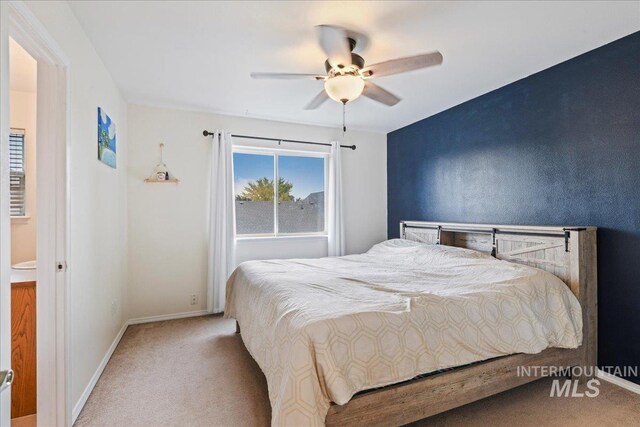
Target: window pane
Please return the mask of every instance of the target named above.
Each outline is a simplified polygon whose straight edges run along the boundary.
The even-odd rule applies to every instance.
[[[296,233],[323,232],[325,228],[325,201],[324,192],[325,174],[324,158],[280,155],[278,159],[279,186],[278,209],[278,225],[279,233]]]
[[[24,162],[25,158],[25,136],[23,131],[12,129],[10,134],[9,145],[10,173],[10,216],[23,216],[26,214],[25,205],[25,166]]]
[[[273,155],[233,153],[234,167],[234,184],[236,219],[236,231],[237,235],[246,234],[274,234],[274,159]]]

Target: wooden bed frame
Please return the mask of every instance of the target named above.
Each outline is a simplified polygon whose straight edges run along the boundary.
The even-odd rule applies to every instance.
[[[401,237],[416,241],[469,248],[493,254],[496,258],[533,266],[550,272],[562,279],[576,296],[581,304],[583,319],[583,344],[577,349],[564,349],[550,348],[537,354],[515,354],[485,361],[430,376],[409,381],[356,395],[346,405],[331,405],[325,423],[330,426],[343,425],[401,425],[434,415],[484,398],[541,378],[542,372],[531,376],[518,376],[518,367],[535,366],[564,367],[577,366],[590,368],[577,380],[586,381],[595,370],[597,354],[597,282],[596,227],[551,227],[488,225],[405,221],[400,224]]]

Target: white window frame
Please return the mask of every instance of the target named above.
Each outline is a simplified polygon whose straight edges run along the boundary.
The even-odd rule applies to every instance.
[[[234,236],[236,240],[269,239],[283,239],[305,237],[319,237],[326,238],[328,235],[328,185],[329,163],[330,153],[290,149],[286,148],[274,148],[234,145],[232,151],[232,155],[236,153],[260,155],[272,155],[274,163],[274,233],[237,234],[237,224],[235,224],[236,215],[235,208],[235,184],[233,188],[234,226]],[[280,155],[287,156],[309,157],[322,158],[324,163],[324,182],[323,182],[325,198],[324,209],[324,230],[320,232],[290,233],[280,233],[278,225],[278,194],[279,166],[278,159]],[[235,169],[233,178],[235,182]]]
[[[11,213],[10,217],[12,221],[19,221],[24,220],[28,218],[27,211],[27,167],[26,150],[27,152],[26,143],[26,130],[23,128],[16,128],[12,127],[10,130],[11,135],[22,135],[22,181],[23,185],[22,204],[22,211],[21,215],[14,215]],[[11,169],[10,174],[10,178],[14,173]],[[13,206],[10,200],[10,208]],[[11,190],[11,184],[10,187]]]

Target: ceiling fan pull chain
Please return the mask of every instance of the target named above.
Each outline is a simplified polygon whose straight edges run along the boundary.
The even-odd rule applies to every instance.
[[[343,120],[343,138],[346,131],[346,102],[343,102],[343,112],[342,116]]]

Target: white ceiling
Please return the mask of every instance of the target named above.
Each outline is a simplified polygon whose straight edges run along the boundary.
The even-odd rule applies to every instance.
[[[368,46],[360,53],[369,64],[398,57],[438,50],[445,56],[441,67],[378,78],[377,83],[401,97],[403,101],[392,108],[361,97],[347,106],[347,124],[353,128],[389,132],[434,114],[634,32],[640,30],[640,2],[586,1],[549,2],[319,2],[184,2],[155,1],[127,2],[69,2],[72,8],[128,102],[176,107],[294,122],[341,126],[341,105],[331,100],[317,110],[307,111],[302,109],[322,88],[322,82],[252,80],[249,75],[252,71],[323,73],[325,56],[316,42],[315,24],[335,24],[367,34],[369,38]]]
[[[21,46],[11,38],[9,39],[10,67],[10,90],[26,92],[35,92],[37,85],[37,61]]]

